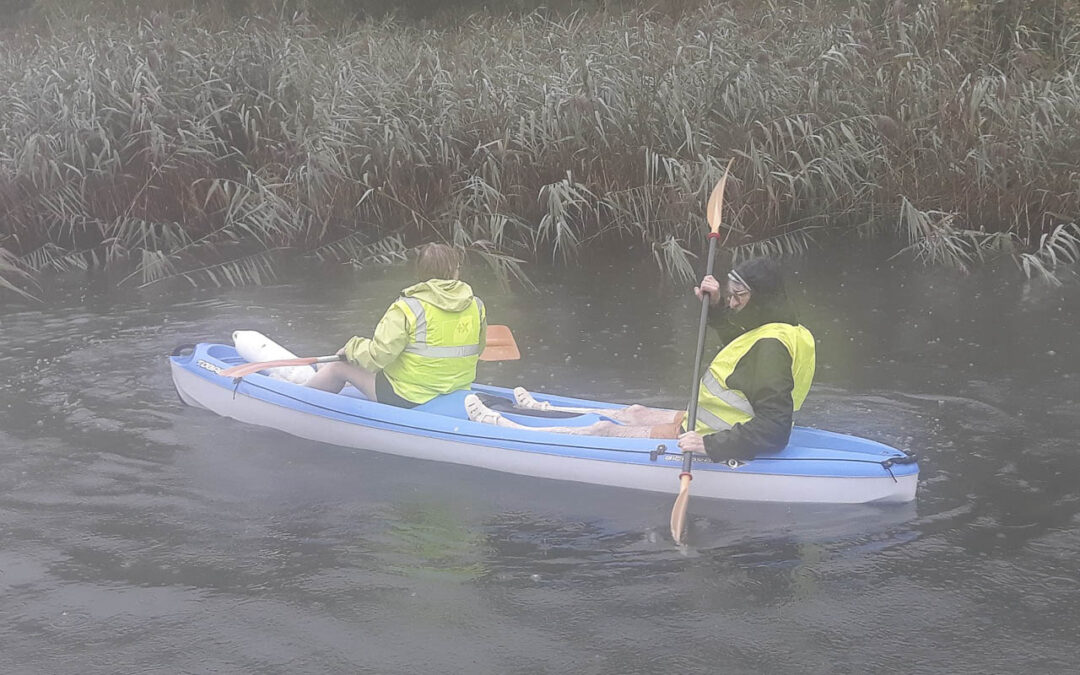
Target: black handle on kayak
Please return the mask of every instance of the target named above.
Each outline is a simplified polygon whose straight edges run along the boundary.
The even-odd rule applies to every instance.
[[[195,343],[184,343],[176,346],[171,352],[171,356],[176,357],[185,355],[182,352],[189,351],[193,353],[198,344]]]

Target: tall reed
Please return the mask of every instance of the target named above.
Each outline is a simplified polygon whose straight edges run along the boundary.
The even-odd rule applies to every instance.
[[[677,279],[693,276],[693,253],[702,248],[704,201],[729,157],[735,157],[724,243],[737,254],[802,252],[826,229],[900,234],[911,254],[964,268],[988,256],[1011,255],[1026,273],[1047,275],[1077,259],[1080,131],[1080,31],[1075,12],[1049,27],[1015,30],[1007,45],[989,33],[981,3],[930,1],[916,6],[860,0],[849,3],[710,3],[675,18],[647,10],[554,16],[538,12],[515,18],[476,16],[441,29],[382,19],[331,27],[297,13],[257,19],[161,12],[128,22],[105,17],[51,24],[49,32],[8,31],[0,44],[0,247],[18,257],[0,267],[39,272],[91,265],[125,268],[127,283],[150,284],[181,278],[193,283],[254,284],[273,277],[276,261],[296,251],[318,261],[393,262],[418,242],[438,237],[470,249],[503,275],[520,275],[521,260],[581,261],[603,248],[631,246]]]

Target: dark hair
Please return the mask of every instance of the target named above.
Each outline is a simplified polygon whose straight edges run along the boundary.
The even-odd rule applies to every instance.
[[[458,272],[461,262],[461,258],[455,248],[449,245],[441,243],[430,243],[421,247],[418,254],[416,266],[418,276],[420,281],[426,281],[432,279],[453,279]]]

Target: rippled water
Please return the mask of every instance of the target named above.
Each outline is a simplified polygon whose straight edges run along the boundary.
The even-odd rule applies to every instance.
[[[75,279],[44,290],[45,304],[31,306],[7,296],[0,326],[0,673],[252,672],[445,673],[861,672],[1070,672],[1080,635],[1080,428],[1077,288],[1022,284],[1009,273],[959,276],[946,272],[878,262],[868,253],[853,263],[837,256],[796,263],[797,297],[819,342],[819,375],[800,422],[870,437],[920,453],[922,474],[917,502],[897,507],[794,507],[692,499],[690,546],[678,551],[665,531],[673,497],[520,477],[321,445],[184,408],[172,388],[165,357],[179,342],[226,341],[235,328],[261,329],[301,353],[326,353],[355,332],[366,333],[406,280],[398,270],[253,289],[144,294],[82,287]],[[525,357],[520,362],[483,364],[480,380],[606,399],[675,405],[686,396],[697,314],[685,291],[659,285],[649,269],[622,264],[591,271],[538,273],[539,292],[510,294],[478,281],[494,322],[512,325]]]

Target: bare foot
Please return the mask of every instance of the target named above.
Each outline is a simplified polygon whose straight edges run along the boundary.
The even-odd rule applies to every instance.
[[[517,408],[518,407],[535,410],[548,410],[552,407],[550,403],[537,401],[527,390],[522,387],[515,387],[513,391]]]
[[[489,424],[501,426],[511,426],[512,423],[504,419],[500,413],[489,408],[474,394],[468,394],[464,399],[464,404],[465,410],[470,420],[485,424]]]

